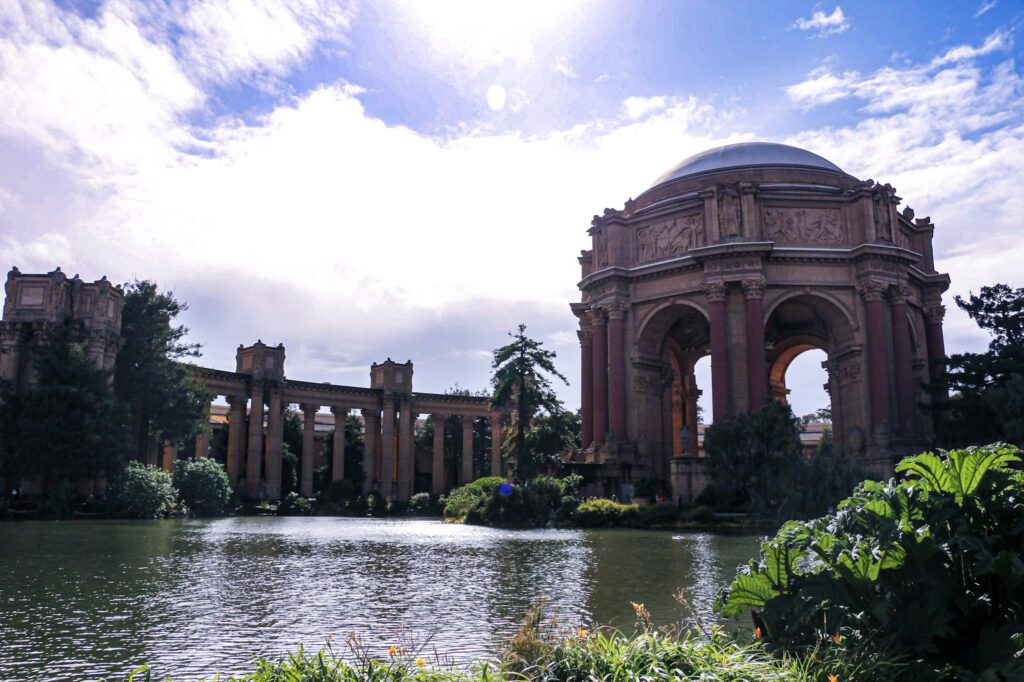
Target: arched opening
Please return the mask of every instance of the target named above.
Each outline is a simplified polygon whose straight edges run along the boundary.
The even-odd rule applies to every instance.
[[[841,434],[842,415],[849,402],[839,395],[837,377],[842,366],[850,361],[853,338],[853,327],[847,314],[834,302],[818,295],[800,294],[783,299],[770,312],[765,330],[765,337],[768,348],[769,396],[788,403],[797,417],[811,416],[812,424],[805,433],[805,444],[809,449],[819,441],[826,426],[835,434]]]
[[[647,392],[646,397],[652,409],[644,411],[648,415],[654,414],[659,423],[640,424],[640,429],[652,442],[652,462],[656,475],[668,476],[671,457],[698,455],[699,449],[699,419],[701,403],[710,399],[710,381],[697,381],[697,367],[709,352],[710,326],[704,313],[692,305],[675,303],[658,310],[645,322],[640,338],[641,362],[651,381],[645,381],[643,385],[654,387]],[[650,433],[657,433],[657,438],[650,438]]]

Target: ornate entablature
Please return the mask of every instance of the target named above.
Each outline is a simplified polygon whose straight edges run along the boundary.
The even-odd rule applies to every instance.
[[[654,475],[670,476],[669,460],[692,452],[672,435],[696,419],[686,396],[694,394],[693,364],[701,355],[711,354],[714,414],[720,416],[758,407],[769,395],[785,399],[784,370],[796,355],[814,347],[826,352],[837,445],[883,473],[891,467],[891,458],[929,439],[932,419],[917,408],[933,398],[924,388],[942,355],[941,298],[950,278],[935,271],[932,247],[933,224],[904,205],[892,185],[857,178],[814,153],[782,144],[746,143],[709,150],[684,160],[620,210],[608,208],[591,220],[591,249],[581,251],[581,302],[572,303],[588,358],[581,367],[592,395],[584,400],[584,439],[593,462],[635,463],[629,449],[647,452]],[[662,386],[650,367],[670,367],[671,381]],[[622,312],[614,319],[606,312],[613,301]],[[614,434],[598,432],[615,424],[626,425]]]

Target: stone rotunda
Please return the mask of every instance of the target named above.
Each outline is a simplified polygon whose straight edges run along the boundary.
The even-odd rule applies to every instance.
[[[628,497],[637,478],[654,475],[671,481],[676,501],[691,503],[703,488],[705,477],[697,441],[697,399],[702,390],[711,389],[714,419],[761,408],[770,397],[786,400],[785,370],[800,353],[812,349],[824,350],[836,451],[859,460],[880,475],[890,474],[895,459],[928,446],[934,429],[929,390],[944,354],[941,295],[949,286],[948,275],[935,272],[932,249],[933,223],[904,207],[891,185],[859,180],[813,152],[786,145],[759,142],[728,145],[688,157],[621,210],[607,209],[591,223],[592,248],[580,252],[582,301],[570,305],[580,324],[584,460],[595,467],[607,493]],[[706,354],[711,359],[712,386],[697,386],[693,365]]]

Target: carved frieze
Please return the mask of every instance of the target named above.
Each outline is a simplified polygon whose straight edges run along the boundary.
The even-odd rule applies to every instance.
[[[602,268],[607,267],[609,262],[608,255],[607,239],[603,230],[599,229],[593,234],[593,260],[596,268]]]
[[[678,217],[666,222],[647,226],[638,229],[636,236],[636,263],[644,263],[683,255],[690,249],[704,244],[704,231],[703,218],[701,213],[687,216]]]
[[[761,214],[761,221],[764,226],[766,239],[782,243],[805,244],[834,244],[843,242],[840,211],[838,208],[794,208],[764,207]]]
[[[706,273],[725,274],[736,272],[743,272],[753,270],[759,270],[761,267],[761,258],[758,256],[737,256],[710,260],[706,263],[704,268]]]
[[[665,386],[665,378],[652,374],[638,374],[633,377],[633,391],[654,394],[660,394]]]

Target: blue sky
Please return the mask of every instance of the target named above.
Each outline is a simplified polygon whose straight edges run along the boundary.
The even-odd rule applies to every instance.
[[[665,2],[323,2],[313,0],[151,2],[0,2],[0,263],[40,272],[59,265],[88,279],[152,278],[191,304],[186,321],[205,349],[204,364],[231,369],[236,344],[261,339],[288,347],[287,374],[293,378],[365,385],[374,359],[414,360],[418,390],[486,386],[491,352],[520,321],[556,352],[572,386],[561,391],[568,406],[577,407],[578,351],[568,301],[577,298],[578,250],[585,247],[590,216],[643,191],[654,178],[686,156],[717,144],[758,139],[795,144],[821,154],[855,176],[891,182],[916,213],[934,218],[939,269],[951,273],[955,294],[1000,280],[1016,284],[1024,247],[1024,114],[1020,38],[1024,5],[1006,0],[949,3]],[[823,373],[809,356],[790,372],[798,414],[821,406]],[[986,341],[948,298],[947,348],[981,349]]]

